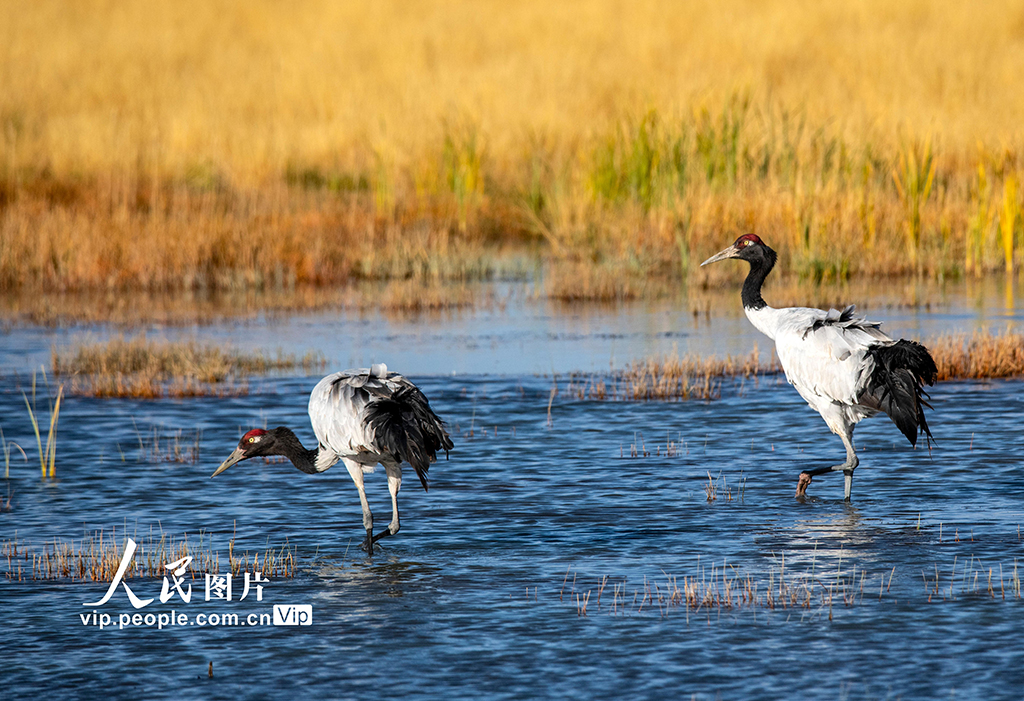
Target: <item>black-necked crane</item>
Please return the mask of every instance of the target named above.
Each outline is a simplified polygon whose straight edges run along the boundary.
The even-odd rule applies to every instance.
[[[369,368],[333,373],[320,380],[310,395],[308,411],[318,444],[316,449],[306,449],[290,429],[282,426],[270,430],[252,429],[244,435],[236,448],[211,476],[216,476],[240,461],[259,456],[285,456],[300,470],[308,474],[322,473],[340,460],[344,464],[356,486],[361,503],[366,537],[362,546],[371,556],[374,543],[399,531],[399,514],[397,498],[402,479],[402,462],[413,467],[424,489],[428,490],[427,471],[439,450],[449,451],[454,447],[441,419],[434,413],[422,391],[400,374],[388,371],[384,363]],[[393,511],[389,527],[377,534],[373,535],[373,518],[364,489],[364,473],[372,473],[379,462],[386,470]]]
[[[843,441],[848,456],[843,464],[801,471],[796,496],[803,497],[813,476],[836,471],[844,472],[845,479],[845,500],[850,501],[853,472],[859,463],[852,440],[856,423],[880,412],[888,415],[913,446],[921,432],[931,442],[931,435],[924,412],[927,396],[922,384],[933,385],[937,375],[936,364],[925,346],[911,340],[894,340],[880,330],[880,324],[855,316],[852,304],[841,311],[799,307],[775,309],[766,304],[760,294],[763,282],[776,263],[777,255],[755,234],[740,236],[730,247],[704,261],[703,265],[730,258],[740,258],[751,265],[742,288],[742,302],[746,316],[757,329],[775,341],[776,352],[788,381]]]

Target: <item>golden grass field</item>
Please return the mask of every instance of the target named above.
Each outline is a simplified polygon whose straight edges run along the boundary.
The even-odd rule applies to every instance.
[[[783,272],[811,280],[912,274],[939,279],[1019,268],[1024,259],[1021,215],[1024,4],[1017,2],[750,2],[374,2],[127,2],[43,0],[0,7],[0,289],[82,290],[251,289],[337,284],[360,278],[463,282],[498,274],[527,276],[542,265],[547,294],[564,300],[653,296],[678,283],[738,276],[740,265],[697,272],[697,263],[745,231],[755,231],[780,252]]]

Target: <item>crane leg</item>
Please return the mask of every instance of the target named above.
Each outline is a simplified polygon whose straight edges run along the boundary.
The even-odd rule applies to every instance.
[[[389,491],[391,495],[393,510],[392,520],[387,528],[373,537],[374,543],[385,537],[397,534],[400,528],[397,495],[401,486],[401,467],[398,465],[391,465],[389,464],[385,466],[387,474]]]
[[[799,498],[806,496],[806,490],[813,477],[824,473],[840,471],[844,472],[844,497],[846,501],[851,501],[851,496],[853,472],[859,464],[859,460],[856,455],[852,440],[854,426],[846,426],[844,431],[839,433],[847,452],[847,460],[842,464],[805,471],[800,474],[796,495]]]
[[[342,459],[358,491],[362,508],[363,516],[363,525],[366,532],[366,537],[362,544],[363,549],[366,549],[369,555],[372,556],[373,544],[373,518],[372,513],[369,507],[364,488],[364,477],[361,464],[343,457]]]

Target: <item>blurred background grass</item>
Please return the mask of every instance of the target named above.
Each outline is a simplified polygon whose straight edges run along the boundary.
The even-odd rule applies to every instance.
[[[742,274],[737,268],[695,272],[696,264],[746,230],[758,233],[780,252],[783,272],[813,281],[910,274],[938,279],[1020,268],[1021,260],[1021,116],[1024,112],[1024,3],[997,0],[980,6],[953,2],[659,2],[294,2],[42,2],[0,4],[0,287],[11,289],[254,289],[336,284],[356,279],[451,281],[543,275],[545,294],[561,299],[617,299],[661,294],[670,287]]]

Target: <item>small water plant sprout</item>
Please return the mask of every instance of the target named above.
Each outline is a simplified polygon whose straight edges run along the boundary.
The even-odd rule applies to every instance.
[[[37,442],[42,478],[55,478],[57,438],[56,434],[61,404],[64,392],[64,386],[60,385],[55,399],[49,403],[49,424],[45,448],[42,443],[39,422],[39,413],[36,406],[37,390],[36,373],[33,372],[32,380],[31,401],[26,393],[22,393]],[[45,369],[43,373],[44,383],[46,380]],[[5,449],[5,459],[8,453]]]

